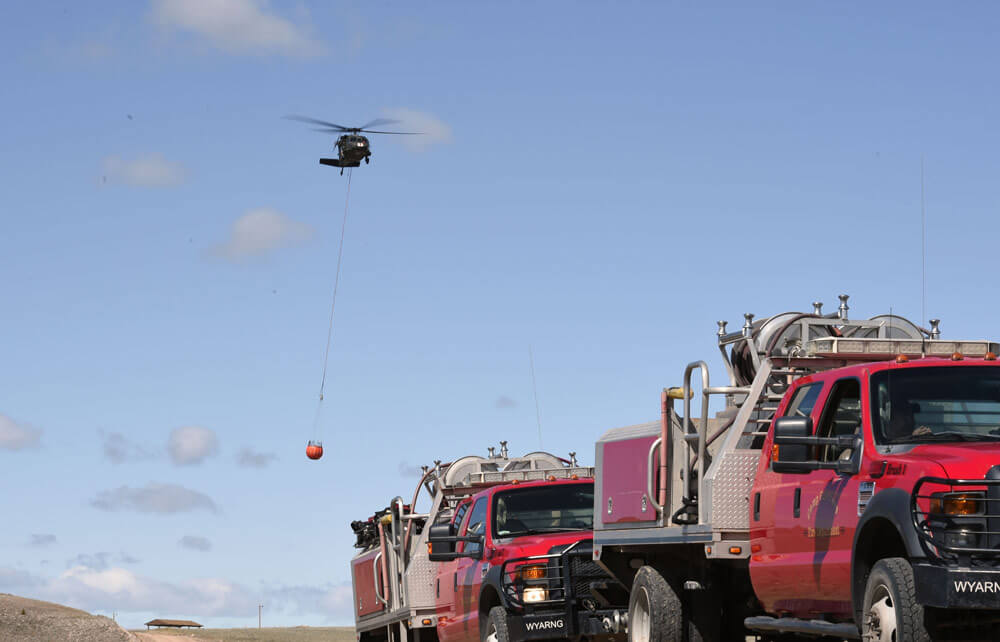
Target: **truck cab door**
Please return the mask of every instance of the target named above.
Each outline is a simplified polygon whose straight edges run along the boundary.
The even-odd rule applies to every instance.
[[[458,618],[458,606],[456,599],[457,567],[461,559],[457,559],[446,562],[437,562],[437,572],[435,580],[436,612],[438,616],[438,637],[441,642],[455,642],[461,638],[461,622]],[[453,520],[455,527],[455,532],[461,533],[470,504],[466,502],[457,506]],[[460,550],[460,544],[455,549]]]
[[[798,535],[792,543],[794,553],[792,575],[797,578],[796,604],[800,616],[805,617],[833,613],[846,617],[852,617],[851,592],[851,560],[854,534],[858,520],[859,474],[845,474],[830,470],[818,470],[798,476],[798,514],[792,513]],[[855,377],[845,377],[834,382],[826,399],[815,434],[820,437],[832,437],[846,435],[863,435],[861,381]],[[832,446],[819,446],[815,456],[818,461],[829,462],[857,457],[862,454]]]
[[[801,487],[802,475],[774,472],[771,467],[773,432],[773,425],[765,446],[752,491],[750,504],[751,550],[750,572],[754,590],[769,613],[789,609],[789,605],[782,603],[791,595],[796,595],[800,579],[792,569],[798,562],[794,554],[801,545],[802,534],[796,509],[797,499],[801,515]],[[790,393],[787,402],[775,417],[813,417],[815,422],[819,414],[825,384],[823,380],[811,382],[806,380]]]
[[[461,542],[462,550],[467,553],[479,553],[476,557],[465,557],[457,559],[456,576],[456,614],[461,624],[461,642],[479,642],[479,597],[482,581],[484,563],[482,557],[484,542]],[[478,498],[470,511],[464,532],[465,536],[485,535],[487,526],[488,496]]]

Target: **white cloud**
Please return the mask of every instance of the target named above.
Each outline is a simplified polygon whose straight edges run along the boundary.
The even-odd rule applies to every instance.
[[[54,534],[31,534],[31,539],[28,546],[39,548],[50,546],[56,543],[57,539]]]
[[[421,477],[424,473],[423,469],[418,465],[412,465],[405,461],[400,461],[398,465],[398,471],[400,476],[405,477]]]
[[[260,208],[249,211],[234,222],[231,227],[229,240],[211,249],[212,255],[232,261],[240,261],[250,258],[263,256],[277,249],[303,244],[312,238],[314,231],[311,226],[292,220],[280,212],[269,208]]]
[[[263,453],[257,452],[250,448],[242,448],[237,456],[237,462],[239,466],[251,468],[263,468],[267,466],[273,461],[277,459],[277,455],[273,453]]]
[[[0,567],[0,592],[14,592],[18,589],[25,591],[43,584],[43,580],[37,576],[25,571],[9,567]]]
[[[109,604],[114,604],[118,613],[143,612],[171,613],[183,617],[243,617],[255,611],[262,598],[272,613],[295,614],[318,614],[345,624],[352,619],[352,593],[350,583],[318,586],[280,586],[264,585],[256,589],[219,578],[200,578],[177,582],[168,582],[142,576],[122,567],[96,568],[78,564],[53,577],[43,577],[8,567],[0,567],[0,591],[32,596],[89,611],[107,610]]]
[[[101,433],[103,452],[104,456],[114,464],[120,464],[127,461],[147,459],[152,457],[152,453],[141,446],[130,440],[122,434],[117,432],[113,432],[108,434]]]
[[[204,552],[210,551],[212,547],[211,542],[205,537],[189,535],[185,535],[178,541],[178,545],[183,548]]]
[[[154,0],[151,13],[153,22],[162,28],[177,30],[202,37],[218,49],[235,54],[279,54],[304,57],[318,55],[324,52],[325,46],[309,35],[307,29],[271,12],[266,2],[255,0]]]
[[[501,395],[495,402],[496,408],[501,409],[513,408],[517,406],[517,402],[513,399],[505,395]]]
[[[198,465],[208,457],[218,452],[218,441],[213,430],[197,426],[187,426],[174,429],[169,436],[167,447],[170,457],[175,465]]]
[[[187,171],[182,165],[166,160],[161,154],[153,153],[129,159],[116,156],[106,157],[103,162],[103,174],[106,181],[117,182],[140,187],[171,187],[181,184],[187,176]]]
[[[133,564],[138,563],[139,560],[123,552],[117,554],[113,554],[109,552],[99,552],[92,554],[81,553],[67,562],[66,566],[68,568],[81,566],[97,570],[103,570],[109,568],[113,562],[116,563]]]
[[[25,424],[19,424],[6,415],[0,413],[0,449],[13,450],[20,450],[38,445],[42,431],[31,427]]]
[[[150,513],[170,514],[204,509],[214,513],[220,511],[214,501],[205,494],[177,485],[152,482],[141,488],[133,488],[126,486],[100,492],[90,503],[94,507],[109,511],[125,510]]]
[[[387,108],[382,110],[386,117],[400,121],[391,128],[385,128],[389,131],[404,131],[421,132],[421,135],[394,136],[390,137],[413,151],[423,151],[433,145],[453,142],[451,127],[430,114],[406,108]]]

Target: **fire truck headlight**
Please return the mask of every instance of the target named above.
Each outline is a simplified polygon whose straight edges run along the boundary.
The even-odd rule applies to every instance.
[[[945,533],[945,545],[950,547],[959,548],[976,548],[980,547],[978,533],[970,530],[962,530],[958,531],[949,531]]]
[[[546,601],[548,597],[546,588],[538,587],[528,587],[523,590],[522,598],[525,603],[536,603]]]
[[[982,505],[983,493],[979,492],[974,492],[970,493],[951,493],[939,495],[931,498],[929,505],[930,513],[942,515],[974,515],[982,513]]]

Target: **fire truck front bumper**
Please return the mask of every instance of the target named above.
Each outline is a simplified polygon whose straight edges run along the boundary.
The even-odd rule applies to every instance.
[[[917,601],[926,606],[945,608],[992,610],[1000,611],[1000,568],[994,569],[973,568],[935,564],[920,563],[913,566]]]
[[[511,640],[560,639],[578,639],[582,637],[593,638],[612,639],[616,638],[625,639],[625,619],[626,615],[623,611],[610,609],[601,609],[593,611],[578,611],[574,613],[571,608],[561,611],[515,614],[508,614],[508,627]]]

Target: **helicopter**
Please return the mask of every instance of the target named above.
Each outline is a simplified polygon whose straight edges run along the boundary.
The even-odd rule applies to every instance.
[[[344,168],[351,167],[359,167],[362,160],[368,165],[371,155],[369,139],[361,133],[404,135],[420,135],[421,132],[379,131],[367,129],[371,127],[380,126],[398,123],[400,121],[382,118],[373,120],[359,127],[346,127],[330,122],[303,116],[290,115],[285,118],[322,126],[313,130],[328,133],[336,133],[341,134],[335,143],[337,148],[338,158],[319,158],[320,164],[341,168],[340,174],[343,175]]]

